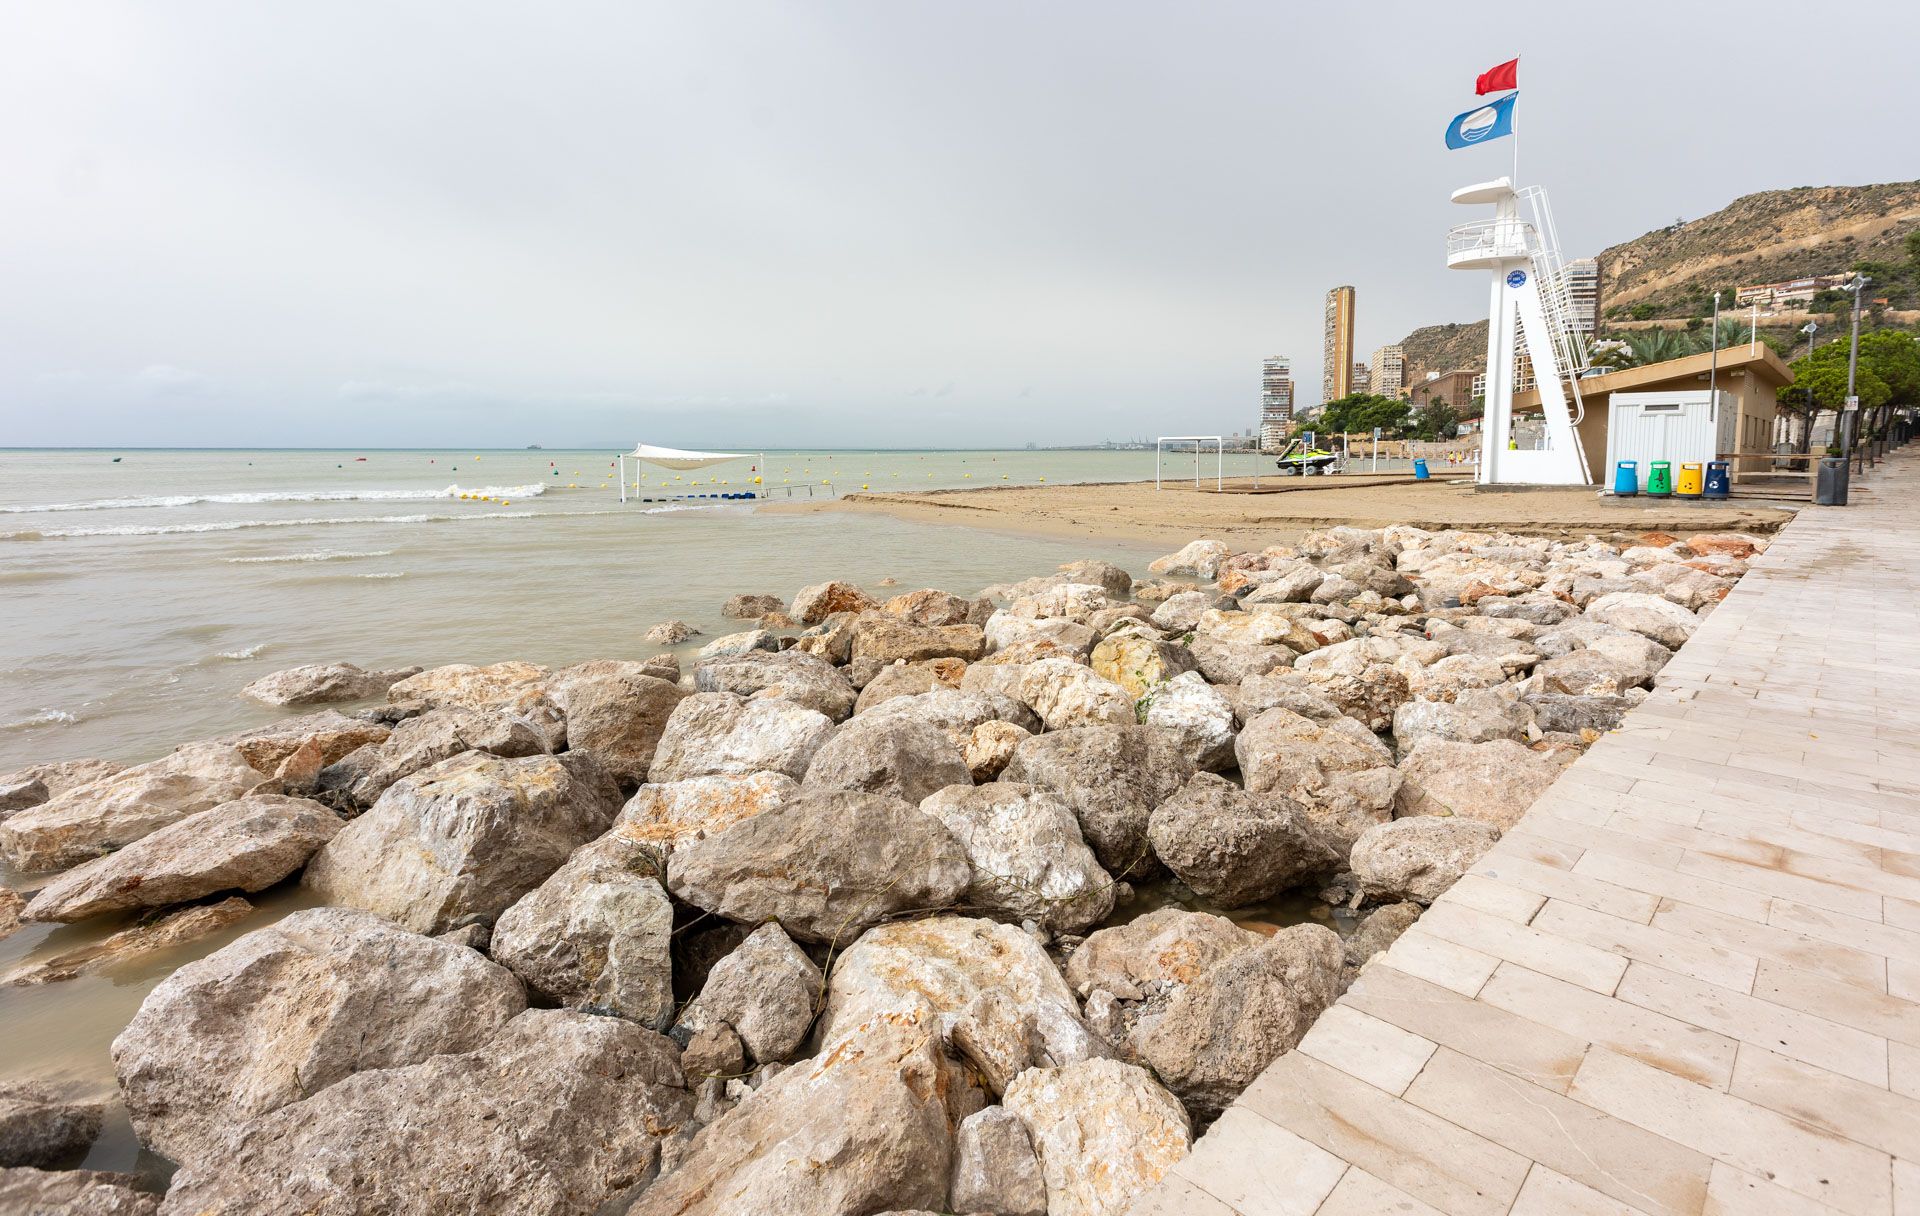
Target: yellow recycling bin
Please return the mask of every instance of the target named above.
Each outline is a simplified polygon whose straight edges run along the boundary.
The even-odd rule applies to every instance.
[[[1704,479],[1702,462],[1681,463],[1674,492],[1677,497],[1692,497],[1697,498],[1702,495]]]

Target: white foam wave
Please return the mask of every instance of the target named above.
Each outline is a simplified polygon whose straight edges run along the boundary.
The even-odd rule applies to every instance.
[[[219,652],[217,658],[231,660],[245,660],[257,657],[267,649],[268,644],[260,643],[240,650],[224,652]]]
[[[319,562],[391,556],[394,550],[367,551],[320,550],[311,552],[245,557],[235,557],[224,559],[228,564],[266,564]]]
[[[21,720],[0,724],[0,730],[26,729],[39,726],[54,725],[69,725],[78,721],[77,715],[57,709],[45,708],[38,713]]]
[[[180,507],[203,504],[249,504],[283,502],[410,501],[457,499],[462,495],[512,499],[540,496],[549,488],[543,483],[528,483],[523,485],[466,487],[453,484],[440,489],[378,489],[296,490],[167,495],[86,500],[60,503],[0,506],[0,514],[7,514]]]
[[[391,580],[405,577],[406,572],[400,571],[398,572],[374,572],[361,574],[356,576],[363,579],[378,580]]]
[[[315,517],[279,520],[243,520],[187,525],[126,525],[110,527],[56,529],[0,534],[0,539],[30,540],[109,536],[150,536],[223,532],[264,528],[381,524],[411,524],[496,519],[539,519],[614,514],[610,511],[559,511],[539,512],[515,510],[433,515],[423,514],[347,517]]]

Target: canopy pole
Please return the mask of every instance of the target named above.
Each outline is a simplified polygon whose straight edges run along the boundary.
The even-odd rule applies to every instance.
[[[626,500],[626,489],[625,456],[623,452],[618,459],[619,481],[619,501],[624,504]]]

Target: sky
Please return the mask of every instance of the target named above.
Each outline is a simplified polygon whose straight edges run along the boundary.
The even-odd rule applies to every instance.
[[[1473,105],[1476,73],[1520,54],[1520,178],[1548,186],[1568,256],[1590,253],[1756,190],[1920,178],[1910,54],[1920,39],[1920,3],[1871,0],[1828,13],[1800,4],[1611,3],[1497,6],[1032,0],[683,0],[679,2],[0,0],[0,446],[947,446],[1017,446],[1243,430],[1257,423],[1261,359],[1291,355],[1302,405],[1319,399],[1322,297],[1333,284],[1354,284],[1362,354],[1426,324],[1484,316],[1482,275],[1445,270],[1444,230],[1482,212],[1449,205],[1451,189],[1509,171],[1511,141],[1447,152],[1444,124]]]

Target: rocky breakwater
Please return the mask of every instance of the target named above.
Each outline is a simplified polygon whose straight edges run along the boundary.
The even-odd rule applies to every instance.
[[[328,664],[255,685],[289,704],[384,690],[385,702],[349,715],[327,710],[125,768],[82,761],[1,777],[0,847],[19,870],[61,870],[0,922],[250,912],[238,893],[298,880],[328,905],[263,925],[162,981],[112,1047],[121,1092],[143,1143],[181,1165],[166,1197],[127,1195],[164,1213],[451,1211],[834,1214],[956,1210],[1016,1216],[1112,1216],[1125,1210],[1429,903],[1465,872],[1577,755],[1631,708],[1764,542],[1734,535],[1575,542],[1398,527],[1329,530],[1254,553],[1202,540],[1153,563],[1148,581],[1092,560],[967,598],[928,588],[880,600],[845,582],[734,597],[723,611],[755,627],[710,645],[687,673],[666,658],[368,673]],[[99,1120],[37,1090],[15,1103],[24,1141],[83,1147]],[[1232,913],[1301,893],[1352,908],[1348,933]],[[125,1180],[38,1171],[11,1184],[64,1195]]]

